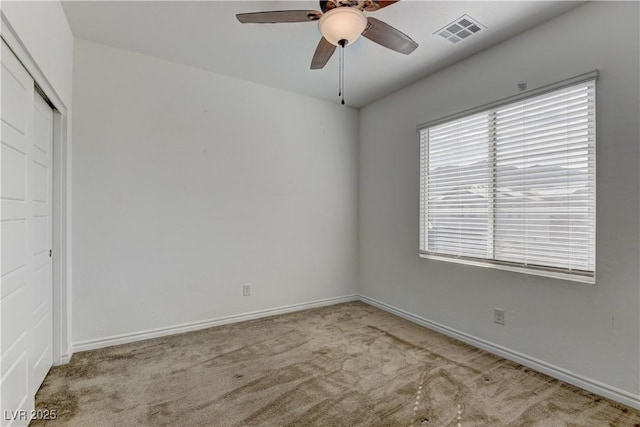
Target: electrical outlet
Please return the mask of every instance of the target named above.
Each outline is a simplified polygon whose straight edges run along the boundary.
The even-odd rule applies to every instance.
[[[494,323],[500,324],[503,325],[505,324],[505,313],[503,309],[495,308],[494,309]]]
[[[243,296],[250,296],[251,292],[251,284],[249,283],[245,283],[247,284],[243,284]]]

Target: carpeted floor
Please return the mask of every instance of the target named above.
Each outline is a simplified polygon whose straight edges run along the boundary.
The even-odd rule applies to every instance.
[[[37,409],[56,409],[58,418],[45,423],[49,426],[224,426],[247,425],[274,426],[535,426],[640,426],[640,412],[592,394],[421,327],[359,302],[354,302],[213,328],[200,331],[75,354],[69,364],[52,369],[36,397]],[[31,424],[44,425],[43,420]]]

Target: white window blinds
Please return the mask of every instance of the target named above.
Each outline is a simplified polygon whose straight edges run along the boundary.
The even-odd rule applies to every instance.
[[[592,276],[595,269],[595,80],[590,80],[421,129],[421,224],[420,247],[421,253],[462,259],[485,260],[490,263],[560,271],[578,275]]]

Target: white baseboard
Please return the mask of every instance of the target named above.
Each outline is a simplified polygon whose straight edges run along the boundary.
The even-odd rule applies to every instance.
[[[417,324],[461,341],[523,365],[580,388],[640,410],[640,395],[631,393],[572,372],[562,368],[527,355],[520,353],[485,340],[432,321],[360,294],[359,299],[364,302]]]
[[[227,316],[202,321],[186,323],[179,325],[136,332],[78,342],[73,344],[73,352],[79,352],[139,341],[143,340],[199,330],[221,325],[299,311],[319,307],[359,300],[359,296],[355,294],[290,305]],[[69,354],[67,361],[61,363],[67,363],[72,358]]]
[[[58,363],[54,363],[54,367],[55,366],[63,365],[69,363],[73,354],[74,353],[69,353],[61,355],[60,359]]]

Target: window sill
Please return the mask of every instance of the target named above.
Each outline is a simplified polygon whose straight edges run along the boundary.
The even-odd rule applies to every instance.
[[[461,264],[502,270],[552,278],[589,284],[595,284],[595,276],[588,276],[533,268],[529,268],[515,265],[508,265],[489,262],[485,262],[481,260],[474,260],[430,254],[421,253],[418,255],[422,258],[456,263]]]

